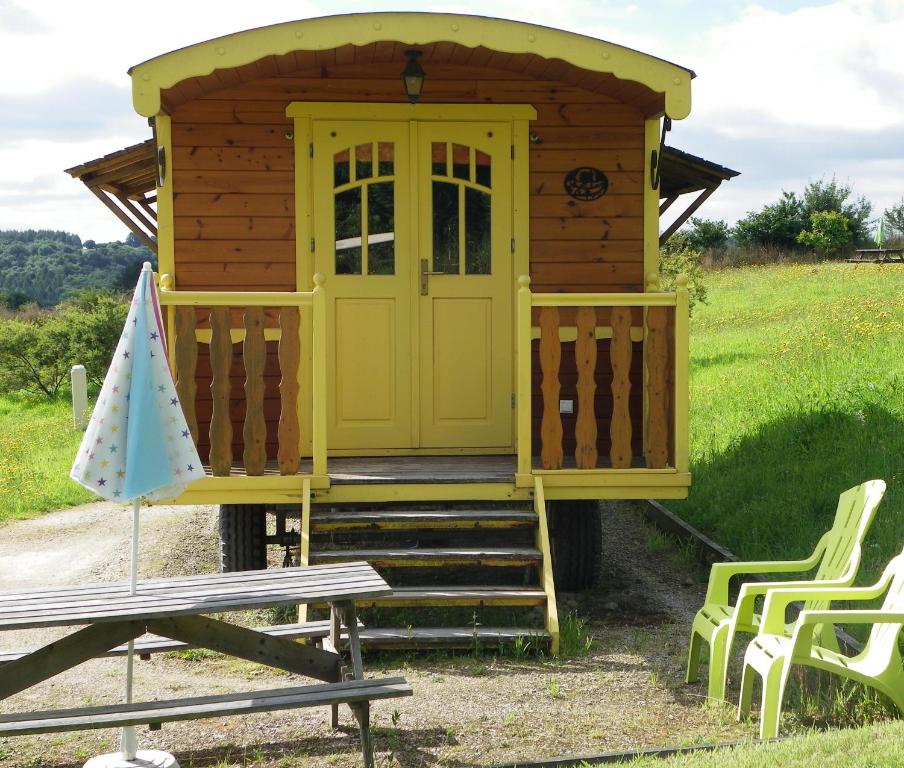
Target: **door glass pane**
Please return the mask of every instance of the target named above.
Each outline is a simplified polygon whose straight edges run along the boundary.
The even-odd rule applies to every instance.
[[[447,273],[459,274],[459,218],[458,185],[446,182],[432,181],[433,252],[433,270]]]
[[[457,144],[452,144],[453,168],[453,177],[464,180],[470,180],[470,152],[469,147]]]
[[[378,175],[383,176],[394,175],[394,145],[390,142],[381,142],[378,146],[379,157],[378,168]]]
[[[465,220],[466,226],[465,241],[465,270],[467,274],[491,274],[491,200],[490,194],[467,186],[465,190]]]
[[[356,179],[362,179],[371,178],[373,174],[372,151],[373,144],[369,143],[358,145],[355,150],[356,164]]]
[[[488,188],[491,188],[491,160],[489,155],[478,150],[476,152],[476,177],[475,182]]]
[[[368,275],[394,275],[394,181],[368,184]]]
[[[361,187],[356,187],[335,194],[335,274],[361,274]]]
[[[447,146],[445,142],[432,142],[432,174],[439,176],[447,176]]]
[[[346,184],[350,181],[349,158],[349,151],[345,150],[334,155],[334,188]]]

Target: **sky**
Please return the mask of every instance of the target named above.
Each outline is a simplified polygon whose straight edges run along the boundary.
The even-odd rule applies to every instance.
[[[576,31],[653,54],[694,70],[692,115],[675,123],[666,143],[742,172],[741,176],[724,184],[697,214],[730,222],[777,199],[783,189],[800,192],[808,181],[836,178],[873,202],[875,214],[904,198],[904,0],[763,0],[757,3],[728,0],[507,0],[434,3],[303,0],[256,0],[252,3],[199,0],[157,0],[151,7],[115,0],[0,0],[0,229],[63,229],[97,241],[125,239],[126,228],[81,184],[62,170],[150,137],[146,121],[132,110],[128,67],[152,57],[206,39],[266,24],[337,13],[400,10],[481,13]]]

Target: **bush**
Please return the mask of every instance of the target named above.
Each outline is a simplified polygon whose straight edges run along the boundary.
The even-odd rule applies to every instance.
[[[796,239],[799,243],[825,254],[834,254],[851,242],[852,234],[848,227],[849,219],[842,214],[834,211],[820,211],[810,214],[810,229],[802,231]]]
[[[71,366],[79,364],[85,365],[89,381],[99,388],[102,383],[126,319],[129,305],[123,297],[110,294],[93,293],[80,296],[54,310],[41,310],[32,305],[0,321],[0,393],[28,392],[53,399],[67,388]]]
[[[701,253],[692,244],[690,236],[686,233],[679,232],[669,238],[660,250],[660,275],[662,286],[665,290],[674,290],[677,276],[684,273],[688,279],[689,304],[691,311],[697,302],[705,304],[707,295],[704,283],[704,274],[701,262]]]

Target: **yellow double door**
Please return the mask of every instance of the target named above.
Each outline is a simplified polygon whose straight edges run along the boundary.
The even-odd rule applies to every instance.
[[[313,121],[313,220],[315,268],[327,276],[328,324],[333,336],[328,345],[328,442],[330,449],[348,453],[387,450],[512,449],[512,191],[511,124],[501,122],[355,121]]]

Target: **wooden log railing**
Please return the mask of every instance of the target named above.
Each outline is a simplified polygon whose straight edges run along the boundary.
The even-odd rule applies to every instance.
[[[518,412],[517,441],[519,475],[533,471],[534,444],[532,424],[532,398],[535,390],[540,397],[539,464],[545,470],[647,469],[688,471],[687,424],[688,394],[688,306],[687,279],[680,276],[674,292],[658,292],[658,278],[652,278],[645,293],[579,294],[531,293],[529,277],[523,276],[518,280],[517,393]],[[574,338],[575,414],[573,433],[574,455],[566,457],[560,401],[563,356],[572,353],[563,348],[563,338]],[[608,393],[599,392],[601,363],[598,356],[601,338],[607,338],[611,376]],[[642,389],[642,424],[632,422],[631,405],[632,388]],[[539,387],[532,387],[532,342],[535,327],[540,332],[536,355],[540,376]],[[599,429],[608,420],[608,456],[599,456]],[[639,353],[642,357],[642,374],[631,376],[632,362]],[[608,403],[608,412],[601,412],[600,402]],[[632,447],[637,441],[643,445],[639,452]],[[638,428],[643,440],[634,440]]]
[[[229,476],[234,464],[233,387],[233,344],[239,340],[245,378],[240,399],[244,399],[241,458],[246,475],[264,475],[267,465],[267,425],[265,402],[268,337],[278,339],[279,408],[275,462],[281,475],[298,474],[303,449],[300,419],[302,386],[307,386],[312,402],[310,437],[313,475],[326,475],[326,425],[325,314],[324,276],[316,274],[312,292],[234,292],[174,290],[171,276],[161,276],[160,304],[169,310],[170,359],[174,369],[177,390],[195,445],[202,443],[196,410],[199,344],[209,336],[211,412],[209,427],[209,466],[213,476]],[[310,382],[300,382],[302,348],[309,344],[313,371]],[[310,322],[304,327],[301,309],[309,307]]]

